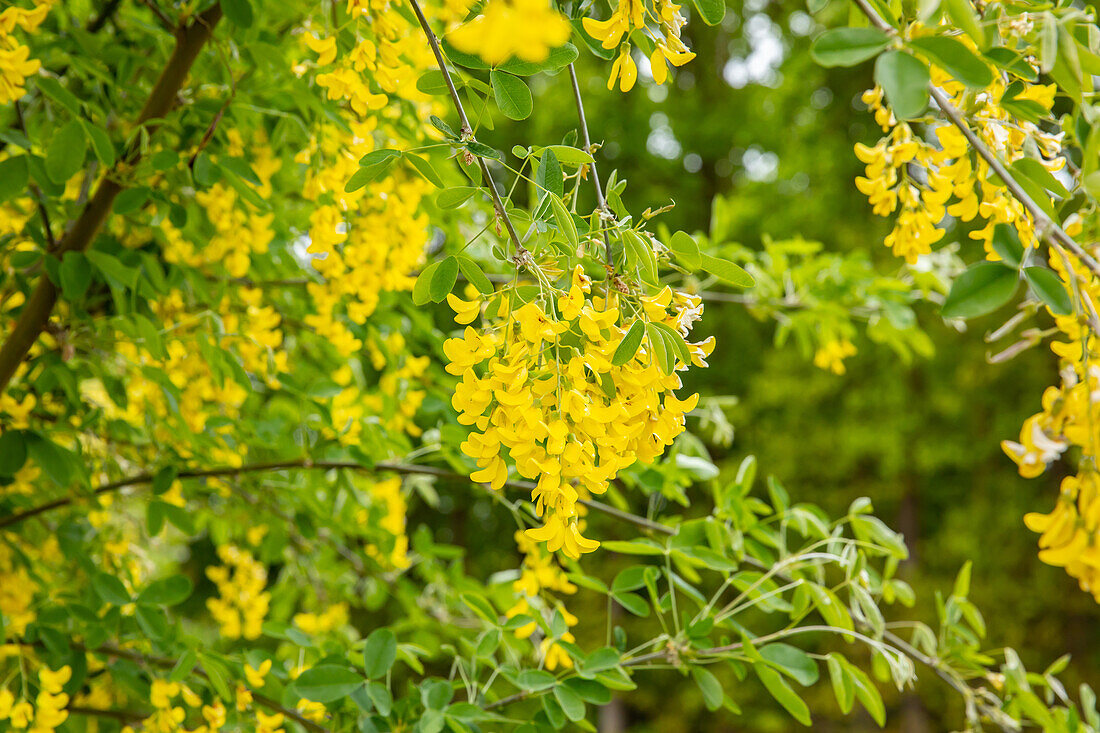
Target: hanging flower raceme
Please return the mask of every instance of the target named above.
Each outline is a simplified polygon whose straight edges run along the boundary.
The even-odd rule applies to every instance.
[[[681,39],[681,30],[686,21],[680,13],[681,6],[666,0],[654,0],[650,6],[643,0],[618,0],[613,13],[604,21],[584,17],[582,24],[585,31],[606,49],[620,49],[609,74],[608,89],[612,91],[617,80],[621,91],[626,92],[633,88],[637,75],[637,68],[631,54],[631,36],[635,35],[635,40],[653,48],[649,58],[652,77],[657,84],[664,84],[668,77],[668,66],[681,67],[696,56]],[[647,17],[657,20],[654,25],[647,25]]]
[[[701,309],[699,298],[665,288],[655,296],[633,299],[613,291],[607,298],[593,293],[591,282],[578,265],[563,292],[544,287],[538,298],[525,301],[514,291],[504,292],[487,304],[482,330],[467,325],[462,336],[444,342],[448,372],[461,377],[452,401],[460,423],[472,429],[461,450],[478,463],[470,478],[500,490],[509,479],[509,458],[518,476],[538,481],[531,495],[544,526],[526,531],[529,537],[574,558],[598,548],[598,543],[584,537],[580,499],[591,494],[603,494],[618,472],[636,462],[653,462],[684,429],[684,415],[695,407],[699,395],[680,400],[673,392],[682,385],[677,373],[692,362],[701,366],[713,347],[713,338],[699,344],[685,344],[683,352],[673,356],[659,328],[686,338]],[[623,340],[644,330],[644,322],[652,323],[654,342],[636,340],[631,354]],[[473,306],[452,297],[459,321],[468,320]],[[635,317],[624,317],[619,305],[627,301]]]
[[[1038,245],[1033,222],[1025,208],[991,172],[986,161],[974,155],[961,131],[950,123],[939,123],[932,132],[938,146],[914,132],[909,122],[898,121],[886,103],[882,89],[876,86],[861,96],[885,134],[873,147],[856,143],[855,154],[866,166],[865,176],[856,178],[856,187],[867,196],[875,214],[886,217],[896,214],[894,227],[883,242],[912,265],[945,236],[944,220],[948,215],[966,223],[981,217],[987,224],[969,234],[970,238],[983,242],[988,260],[1000,260],[992,245],[996,224],[1012,224],[1026,248]],[[1053,174],[1066,164],[1061,155],[1061,133],[1049,133],[1031,121],[1016,118],[998,102],[1008,95],[1009,81],[998,76],[982,93],[976,94],[934,65],[931,70],[933,84],[942,89],[976,126],[976,133],[987,147],[1009,165],[1028,157]],[[1049,112],[1053,104],[1054,85],[1043,86],[1012,78],[1013,102],[1028,101]]]

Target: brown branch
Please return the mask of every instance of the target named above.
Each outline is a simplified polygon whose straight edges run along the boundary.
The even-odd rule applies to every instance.
[[[136,127],[153,126],[171,110],[191,68],[222,14],[220,4],[216,4],[195,18],[193,22],[176,30],[176,44],[169,60],[153,88],[136,122]],[[43,274],[6,341],[0,347],[0,395],[4,392],[25,357],[39,337],[48,322],[58,298],[58,290],[49,278]],[[53,253],[60,258],[66,252],[87,250],[109,216],[114,200],[124,188],[116,177],[109,174],[102,179],[90,201],[85,205],[78,219],[58,243]],[[141,158],[141,149],[135,140],[114,171],[132,167]]]
[[[314,461],[308,458],[293,460],[255,463],[241,466],[179,471],[177,479],[218,477],[294,469],[351,470],[370,472],[392,472],[407,475],[428,475],[455,480],[470,481],[468,476],[451,470],[430,466],[389,462],[380,462],[372,466],[348,461]],[[675,535],[677,530],[666,525],[626,512],[596,501],[582,499],[578,502],[593,510],[662,534]],[[79,497],[62,497],[0,519],[0,530],[9,527],[52,510],[73,504]],[[104,484],[91,491],[91,496],[113,493],[126,487],[153,483],[155,473],[145,472]],[[535,483],[518,480],[505,482],[504,487],[531,492],[535,487]]]

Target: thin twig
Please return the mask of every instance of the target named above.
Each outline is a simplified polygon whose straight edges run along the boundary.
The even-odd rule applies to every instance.
[[[441,49],[434,33],[416,0],[408,0],[431,47],[462,126],[461,134],[464,141],[474,140],[473,131],[451,77]],[[487,182],[495,209],[505,225],[516,250],[517,259],[528,254],[519,237],[499,195],[485,159],[478,155],[471,153],[478,160],[480,168]]]
[[[590,165],[598,208],[601,218],[610,214],[603,192],[602,187],[595,160],[595,153],[591,141],[586,119],[581,92],[573,63],[569,63],[568,67],[576,106],[578,114],[581,136],[585,151],[591,156],[593,161]],[[612,245],[607,231],[601,224],[605,246],[605,258],[608,267],[613,267]]]
[[[177,479],[206,478],[295,469],[350,470],[369,472],[392,472],[408,475],[430,475],[442,478],[469,481],[469,477],[457,472],[437,467],[393,462],[381,462],[371,466],[349,461],[317,461],[307,458],[285,461],[262,462],[235,467],[228,466],[209,469],[196,469],[181,471],[176,474]],[[677,534],[675,529],[643,517],[626,512],[596,501],[582,499],[578,501],[588,508],[653,531],[670,535]],[[0,529],[12,526],[52,510],[73,504],[79,497],[62,497],[0,519]],[[91,492],[91,496],[113,493],[127,487],[152,483],[156,475],[150,471],[107,483],[96,488]],[[536,484],[525,481],[508,481],[503,487],[531,492]]]

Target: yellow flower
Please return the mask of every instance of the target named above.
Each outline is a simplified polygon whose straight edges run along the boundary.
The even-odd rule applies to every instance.
[[[305,34],[304,39],[306,44],[312,50],[319,55],[317,61],[318,65],[323,66],[331,64],[335,59],[337,51],[336,42],[336,38],[332,36],[322,39],[312,34]]]
[[[450,293],[447,296],[447,302],[455,312],[454,320],[461,325],[469,324],[476,319],[480,312],[480,302],[476,300],[472,301],[465,301]]]
[[[70,666],[66,665],[55,671],[51,671],[45,668],[41,668],[38,674],[40,683],[42,689],[52,694],[60,693],[63,687],[71,678],[72,671]]]
[[[644,17],[645,7],[642,0],[619,0],[616,9],[606,21],[599,21],[589,18],[582,19],[582,24],[586,32],[595,39],[602,41],[602,47],[609,49],[616,47],[624,35],[628,33],[633,28],[641,29],[645,27]]]
[[[249,664],[245,665],[244,670],[248,683],[253,687],[259,689],[264,687],[265,683],[265,677],[269,672],[272,666],[272,661],[268,659],[262,662],[258,668],[254,668]]]
[[[625,44],[621,49],[619,55],[613,63],[607,86],[608,90],[613,90],[618,79],[621,92],[627,92],[632,89],[637,78],[637,67],[632,57],[629,44]]]
[[[694,59],[696,54],[684,48],[680,50],[672,50],[665,42],[657,42],[654,52],[650,55],[651,72],[656,83],[663,84],[667,78],[667,70],[666,61],[674,66],[679,67]]]

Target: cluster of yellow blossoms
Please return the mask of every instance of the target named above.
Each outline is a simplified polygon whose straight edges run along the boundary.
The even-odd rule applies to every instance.
[[[865,176],[856,178],[856,187],[867,196],[875,214],[886,217],[898,212],[894,227],[883,243],[912,265],[945,235],[944,222],[946,214],[966,222],[982,217],[988,224],[969,236],[984,243],[988,259],[999,260],[992,248],[994,226],[1003,223],[1015,226],[1025,247],[1037,244],[1033,224],[1023,205],[1003,186],[991,182],[988,164],[980,158],[973,159],[968,143],[959,130],[948,122],[934,128],[938,148],[916,133],[907,122],[898,122],[885,104],[882,88],[876,87],[864,93],[863,99],[886,134],[874,147],[856,143],[856,155],[866,166]],[[954,105],[966,111],[979,137],[1000,159],[1010,164],[1025,157],[1025,143],[1032,143],[1042,155],[1037,161],[1053,173],[1065,165],[1060,155],[1060,134],[1049,133],[1029,121],[1016,119],[998,104],[1008,85],[999,77],[980,94],[976,95],[937,67],[932,68],[933,83],[948,93]],[[1025,84],[1015,99],[1035,102],[1049,111],[1054,103],[1054,85]]]
[[[1042,411],[1030,417],[1023,423],[1018,441],[1003,441],[1002,448],[1017,465],[1021,476],[1029,478],[1038,476],[1073,447],[1080,451],[1077,474],[1063,478],[1056,506],[1049,514],[1030,513],[1024,517],[1027,528],[1039,533],[1040,561],[1063,568],[1100,602],[1100,473],[1100,400],[1100,346],[1097,334],[1075,314],[1052,316],[1063,340],[1052,341],[1051,349],[1061,359],[1061,385],[1048,387],[1042,397]],[[1073,256],[1068,255],[1069,272],[1059,256],[1049,262],[1065,281],[1076,277],[1081,297],[1100,303],[1100,281]]]
[[[838,376],[846,373],[844,359],[853,356],[857,353],[856,347],[847,339],[833,339],[823,343],[814,354],[814,365],[821,369],[830,371]]]
[[[630,34],[636,30],[650,38],[655,47],[649,58],[653,80],[662,85],[668,77],[668,64],[678,67],[690,62],[696,56],[682,40],[681,33],[686,20],[679,12],[682,6],[667,0],[653,0],[652,8],[647,6],[645,0],[618,0],[616,8],[607,20],[599,21],[585,17],[582,22],[585,31],[607,49],[619,47],[619,54],[613,63],[608,82],[608,89],[612,90],[618,80],[621,91],[626,92],[632,88],[637,78],[637,66],[631,54]],[[656,31],[647,25],[647,14],[656,20]]]
[[[574,270],[569,287],[558,296],[523,303],[512,293],[505,293],[486,312],[487,327],[479,331],[467,325],[462,336],[444,342],[448,373],[462,376],[452,400],[459,422],[473,428],[461,448],[478,466],[470,478],[500,490],[508,480],[507,454],[519,475],[538,482],[531,495],[544,526],[526,531],[529,537],[574,558],[598,548],[598,542],[582,537],[578,500],[589,494],[602,494],[618,472],[637,461],[652,462],[684,430],[685,414],[694,408],[698,394],[680,401],[673,392],[682,385],[676,371],[689,366],[679,360],[670,374],[663,373],[653,349],[645,343],[621,366],[612,365],[612,358],[633,320],[621,318],[617,292],[603,298],[591,292],[591,282],[579,266]],[[656,295],[639,297],[639,318],[671,327],[686,337],[703,310],[699,297],[664,288]],[[478,317],[481,304],[450,297],[458,323],[469,323]],[[713,347],[713,339],[689,346],[692,361],[701,367]]]
[[[406,515],[407,505],[402,489],[401,477],[395,476],[381,481],[369,482],[369,493],[372,503],[381,509],[381,517],[377,522],[368,520],[371,515],[370,511],[364,508],[357,513],[357,522],[363,526],[376,527],[393,536],[392,546],[385,551],[376,544],[367,545],[366,550],[367,554],[379,560],[383,565],[394,569],[401,570],[409,567],[410,563],[408,556],[409,541],[406,532],[407,519]]]
[[[512,583],[512,588],[519,596],[518,601],[506,613],[507,619],[520,615],[531,615],[543,611],[550,612],[554,610],[546,605],[543,593],[575,594],[577,587],[568,578],[551,554],[543,552],[538,544],[520,530],[515,533],[516,545],[524,556],[519,578]],[[546,668],[552,671],[559,666],[569,668],[573,666],[572,659],[564,649],[552,639],[543,639],[539,646]],[[533,621],[516,629],[514,635],[520,639],[529,638],[538,628],[538,623]],[[568,611],[558,602],[555,607],[569,628],[578,624],[578,619]],[[560,639],[569,642],[576,641],[571,632],[565,632]]]
[[[229,639],[256,639],[261,635],[263,623],[268,612],[270,603],[270,594],[264,591],[267,581],[267,571],[265,566],[255,560],[250,553],[232,545],[223,545],[216,548],[223,565],[206,568],[207,575],[217,586],[220,597],[207,599],[207,606],[220,626],[222,636]]]
[[[498,65],[513,57],[536,63],[543,61],[548,57],[551,49],[562,46],[569,40],[571,30],[568,20],[545,0],[489,0],[478,17],[454,30],[448,37],[448,41],[458,50],[479,55],[489,65]]]
[[[33,704],[27,700],[17,700],[12,692],[6,689],[0,689],[0,721],[8,721],[13,729],[26,729],[31,733],[47,733],[54,730],[68,719],[69,695],[63,692],[63,686],[71,680],[72,670],[66,665],[55,671],[43,667],[38,671],[39,691]]]
[[[26,93],[25,85],[27,77],[38,72],[41,65],[37,59],[30,58],[30,51],[28,47],[20,43],[14,34],[17,27],[28,33],[34,32],[47,16],[53,0],[38,0],[30,10],[13,5],[0,12],[0,105],[5,105],[18,100]]]

